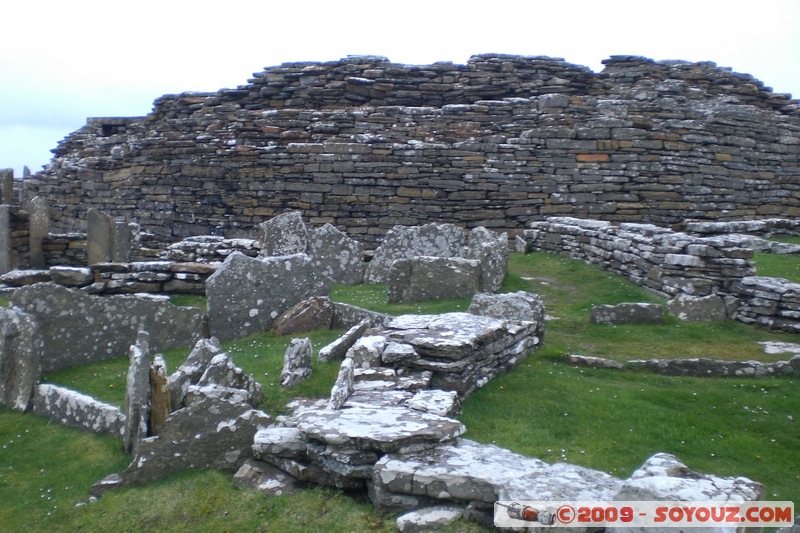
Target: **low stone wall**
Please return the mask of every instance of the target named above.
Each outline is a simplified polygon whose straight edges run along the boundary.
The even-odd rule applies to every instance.
[[[118,407],[101,402],[91,397],[66,388],[50,384],[39,384],[34,390],[33,409],[34,413],[47,418],[56,420],[63,425],[97,433],[105,433],[118,437],[122,435],[125,417]]]
[[[62,233],[60,234],[50,234],[43,240],[42,245],[46,265],[56,265],[82,267],[87,265],[86,237],[86,233]]]
[[[586,261],[623,276],[642,286],[669,297],[683,293],[695,296],[703,296],[716,293],[729,293],[734,282],[756,273],[752,260],[753,250],[740,246],[742,239],[735,235],[700,237],[648,224],[621,223],[618,227],[606,222],[563,217],[550,217],[546,221],[532,223],[524,233],[525,249],[565,254],[572,258]]]
[[[16,290],[11,299],[14,307],[33,316],[37,323],[40,335],[47,340],[41,355],[42,372],[46,372],[113,358],[125,354],[136,339],[140,330],[149,331],[151,347],[155,350],[194,345],[198,339],[208,336],[205,316],[200,309],[177,307],[169,303],[130,296],[97,297],[78,290],[72,290],[50,283],[39,283]]]
[[[781,278],[773,278],[753,276],[744,278],[734,284],[733,291],[740,299],[737,315],[738,320],[748,323],[756,323],[760,325],[800,334],[800,285]]]
[[[783,331],[800,332],[800,285],[784,279],[755,276],[754,255],[752,236],[733,232],[737,229],[746,229],[755,234],[789,233],[799,226],[792,221],[774,220],[719,224],[705,223],[688,223],[685,228],[699,231],[701,235],[679,232],[653,225],[624,223],[617,226],[605,222],[564,217],[554,217],[531,225],[531,229],[525,231],[518,247],[521,251],[543,251],[557,253],[598,265],[602,268],[621,275],[640,285],[670,298],[701,297],[715,295],[724,298],[729,306],[729,316],[746,323],[754,323]],[[779,253],[796,253],[791,244],[780,248]]]

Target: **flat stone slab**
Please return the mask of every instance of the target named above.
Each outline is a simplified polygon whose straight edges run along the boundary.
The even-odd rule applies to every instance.
[[[338,410],[309,410],[300,413],[293,418],[297,428],[307,437],[327,444],[345,448],[370,449],[388,453],[395,452],[408,452],[430,448],[440,443],[454,439],[466,431],[465,426],[456,420],[403,407],[382,407],[378,408],[354,407]]]
[[[622,481],[606,473],[574,465],[564,464],[550,465],[538,459],[520,455],[493,445],[484,445],[465,439],[459,439],[451,443],[445,444],[435,450],[402,456],[392,454],[382,457],[375,466],[374,483],[391,493],[427,497],[437,500],[475,501],[490,504],[500,500],[564,499],[581,500],[604,500],[612,498],[620,488]]]
[[[413,346],[420,355],[430,355],[442,358],[457,360],[471,355],[473,350],[499,338],[506,333],[507,322],[499,319],[457,312],[438,315],[405,315],[392,319],[386,326],[389,336],[402,341]]]

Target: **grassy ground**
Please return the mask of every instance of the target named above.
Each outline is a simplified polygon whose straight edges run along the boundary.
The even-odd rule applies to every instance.
[[[646,373],[571,368],[562,363],[562,354],[578,353],[616,358],[703,356],[730,359],[772,359],[763,355],[758,340],[800,341],[800,335],[780,334],[734,322],[687,324],[668,319],[663,326],[612,327],[589,324],[590,305],[631,301],[665,302],[622,279],[581,263],[549,254],[513,255],[504,291],[527,290],[541,294],[549,316],[544,347],[516,368],[475,393],[464,405],[462,420],[469,427],[467,437],[501,446],[551,462],[566,461],[604,470],[623,478],[657,450],[675,454],[691,468],[720,475],[743,475],[766,484],[766,499],[800,500],[800,435],[796,419],[800,409],[799,380],[787,378],[753,379],[707,379],[664,377]],[[377,516],[364,498],[325,489],[312,489],[293,497],[268,498],[232,487],[229,476],[214,472],[188,472],[147,487],[114,491],[95,503],[83,505],[91,483],[125,467],[130,458],[121,452],[117,441],[70,430],[36,417],[0,408],[0,524],[3,531],[391,531],[395,518]],[[313,377],[287,392],[276,384],[289,338],[265,334],[225,344],[235,362],[263,382],[266,399],[263,408],[272,415],[280,412],[288,399],[296,395],[326,397],[338,369],[337,363],[315,364]],[[97,396],[116,405],[123,404],[127,356],[88,367],[51,374],[47,379]],[[336,287],[333,298],[391,314],[464,310],[468,300],[387,306],[384,286]],[[322,331],[310,335],[316,351],[340,332]],[[165,354],[170,370],[180,364],[189,350],[174,350]],[[479,526],[458,524],[450,531],[482,531]],[[183,305],[203,305],[195,299]]]

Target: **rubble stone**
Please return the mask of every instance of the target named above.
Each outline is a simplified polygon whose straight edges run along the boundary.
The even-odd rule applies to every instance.
[[[282,387],[291,388],[304,379],[310,376],[312,372],[312,357],[313,353],[312,344],[309,338],[295,339],[291,340],[284,357],[283,368],[280,377],[280,383]]]

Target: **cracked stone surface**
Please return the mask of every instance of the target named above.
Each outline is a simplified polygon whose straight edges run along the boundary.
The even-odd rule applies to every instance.
[[[333,411],[329,410],[310,410],[302,412],[295,416],[296,427],[309,438],[328,444],[363,449],[371,449],[383,452],[405,452],[430,448],[442,442],[454,439],[465,432],[466,428],[459,421],[402,407],[367,408],[361,407]]]

